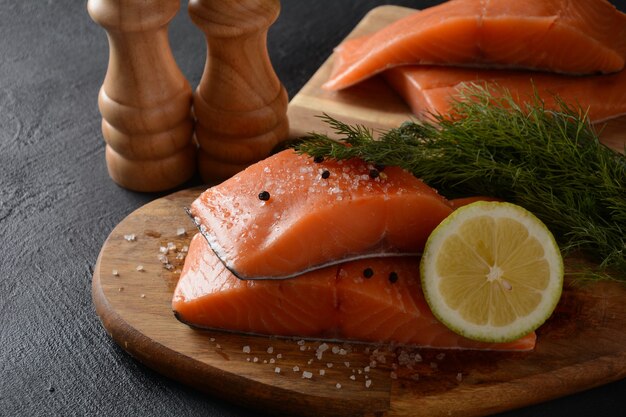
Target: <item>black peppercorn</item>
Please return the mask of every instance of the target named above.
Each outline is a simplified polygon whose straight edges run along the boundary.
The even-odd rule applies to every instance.
[[[324,170],[321,175],[322,178],[324,179],[328,179],[330,176],[330,172],[328,170]]]
[[[258,196],[259,200],[264,201],[268,201],[270,198],[270,193],[267,191],[263,191],[258,194]]]
[[[363,276],[368,279],[370,278],[374,275],[374,271],[370,268],[366,268],[363,272]]]
[[[398,274],[395,272],[391,272],[389,275],[389,280],[392,284],[398,281]]]

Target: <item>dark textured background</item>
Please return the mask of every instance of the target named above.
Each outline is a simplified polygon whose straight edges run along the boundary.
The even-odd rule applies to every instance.
[[[107,177],[96,97],[106,71],[108,50],[104,31],[88,18],[85,0],[0,0],[0,416],[76,415],[207,416],[240,416],[256,414],[204,395],[158,375],[135,361],[111,341],[101,326],[91,302],[91,275],[100,247],[113,227],[130,212],[159,195],[134,194],[118,187]],[[383,4],[397,4],[423,8],[439,1],[314,0],[282,0],[282,15],[270,31],[269,50],[279,76],[292,97],[332,50],[371,7]],[[509,416],[625,416],[626,379],[577,395],[505,414]],[[193,86],[197,85],[203,69],[205,50],[203,37],[182,10],[171,24],[171,44],[179,65]],[[626,10],[626,0],[615,1],[620,10]]]

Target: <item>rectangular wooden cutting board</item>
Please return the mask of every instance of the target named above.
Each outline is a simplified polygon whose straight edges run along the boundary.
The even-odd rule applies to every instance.
[[[104,244],[94,271],[93,297],[97,312],[111,337],[133,357],[159,372],[209,394],[259,410],[292,415],[391,416],[478,416],[512,409],[563,396],[626,377],[626,287],[613,281],[579,287],[567,285],[558,307],[551,319],[539,329],[537,348],[531,352],[498,352],[452,351],[337,343],[329,343],[329,349],[318,356],[321,341],[301,341],[210,331],[194,330],[176,320],[171,310],[171,299],[194,227],[183,210],[203,191],[197,188],[179,192],[157,200],[132,213],[117,226]],[[329,59],[292,101],[289,108],[292,136],[297,137],[313,130],[322,131],[327,129],[316,116],[324,112],[350,123],[358,123],[380,129],[395,127],[411,117],[408,107],[380,79],[375,78],[343,93],[328,93],[319,88],[329,73]],[[409,13],[411,9],[387,6],[373,10],[355,29],[352,35],[374,30]],[[605,132],[607,140],[617,148],[625,141],[618,131],[626,127],[623,120],[618,120]],[[567,259],[567,270],[577,270],[578,259]]]
[[[302,136],[312,131],[327,132],[327,128],[317,116],[326,113],[344,122],[362,124],[371,128],[385,130],[399,126],[403,122],[415,118],[400,96],[391,89],[381,77],[375,77],[347,90],[337,92],[325,91],[320,87],[329,77],[332,67],[333,55],[320,68],[309,81],[291,101],[288,112],[292,137]],[[415,11],[414,9],[395,6],[381,6],[368,13],[350,34],[348,38],[371,33]],[[626,115],[597,126],[602,131],[600,140],[608,146],[622,152],[626,144]]]

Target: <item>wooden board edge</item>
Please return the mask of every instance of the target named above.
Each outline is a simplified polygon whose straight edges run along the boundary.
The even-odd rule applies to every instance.
[[[489,386],[483,387],[479,398],[474,391],[463,392],[458,390],[434,397],[425,397],[414,393],[410,394],[404,393],[400,396],[392,396],[392,404],[388,417],[440,417],[451,416],[476,417],[500,413],[531,406],[554,400],[585,391],[622,379],[626,377],[626,366],[620,368],[615,366],[616,361],[626,364],[626,350],[614,355],[606,355],[595,359],[559,369],[557,375],[535,375]],[[589,372],[589,369],[602,370],[597,372]],[[550,383],[546,384],[546,379],[551,379]],[[489,401],[484,400],[489,397]]]

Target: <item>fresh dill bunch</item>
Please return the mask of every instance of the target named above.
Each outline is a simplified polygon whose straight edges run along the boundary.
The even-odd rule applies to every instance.
[[[430,120],[419,122],[407,122],[398,128],[383,132],[376,138],[373,131],[363,126],[350,126],[326,115],[322,117],[340,138],[335,140],[323,134],[313,133],[295,146],[297,152],[341,160],[357,157],[374,164],[393,165],[406,169],[449,198],[477,195],[498,197],[525,207],[542,220],[555,235],[564,252],[582,250],[599,262],[601,269],[610,268],[618,272],[621,280],[626,280],[626,157],[601,144],[597,133],[582,110],[570,106],[556,97],[557,110],[548,110],[537,94],[531,102],[519,105],[506,90],[494,95],[493,90],[473,85],[467,87],[453,104],[453,118],[433,114]]]

